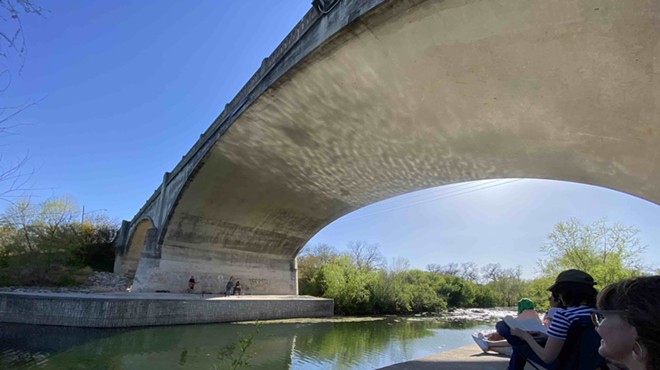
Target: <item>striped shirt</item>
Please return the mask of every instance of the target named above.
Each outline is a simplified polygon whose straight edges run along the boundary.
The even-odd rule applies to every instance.
[[[586,306],[581,306],[577,307],[572,307],[562,310],[558,310],[555,314],[547,334],[550,337],[563,341],[567,340],[567,334],[570,327],[575,321],[582,317],[590,317],[593,308]]]

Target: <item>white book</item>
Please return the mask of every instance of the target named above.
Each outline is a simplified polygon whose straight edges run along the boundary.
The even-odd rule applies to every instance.
[[[536,332],[547,333],[547,328],[538,320],[532,319],[534,318],[528,319],[517,319],[511,316],[507,316],[502,320],[511,328],[518,328],[524,331],[531,332]]]

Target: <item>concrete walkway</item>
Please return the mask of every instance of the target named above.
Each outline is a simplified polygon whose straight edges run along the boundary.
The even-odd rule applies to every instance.
[[[430,369],[443,370],[506,370],[510,358],[492,353],[485,354],[475,345],[471,344],[454,350],[440,353],[422,358],[393,365],[381,369],[396,370]],[[529,364],[524,370],[533,369]]]

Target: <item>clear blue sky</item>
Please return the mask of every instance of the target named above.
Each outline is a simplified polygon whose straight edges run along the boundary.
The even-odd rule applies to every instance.
[[[41,100],[16,120],[24,125],[1,146],[4,164],[29,153],[29,167],[36,169],[31,181],[33,199],[39,201],[53,195],[70,195],[89,211],[106,208],[111,217],[130,220],[161,182],[164,171],[170,171],[215,118],[310,7],[310,1],[290,0],[273,2],[252,0],[230,1],[100,1],[72,0],[40,3],[48,10],[43,17],[27,17],[23,19],[28,45],[28,55],[21,75],[14,73],[12,86],[2,97],[7,105],[31,99]],[[426,264],[475,261],[481,265],[495,261],[507,267],[524,264],[526,277],[532,277],[540,246],[555,223],[574,217],[589,223],[606,215],[611,221],[639,227],[643,244],[649,245],[645,262],[660,266],[660,206],[621,193],[585,185],[536,180],[524,180],[513,182],[502,181],[479,185],[461,195],[447,197],[448,192],[466,188],[462,185],[439,188],[397,197],[363,209],[336,221],[316,235],[310,243],[328,243],[343,249],[351,239],[377,243],[388,258],[406,256],[415,267],[423,268]]]

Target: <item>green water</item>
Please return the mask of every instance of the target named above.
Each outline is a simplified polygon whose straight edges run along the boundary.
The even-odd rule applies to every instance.
[[[5,324],[0,324],[0,369],[11,369],[224,369],[229,368],[227,353],[230,346],[258,331],[248,349],[250,369],[372,369],[433,354],[472,343],[470,333],[491,328],[490,324],[467,323],[453,324],[430,320],[389,318],[379,321],[278,324],[263,324],[258,327],[247,324],[222,324],[161,327],[125,330],[104,330]]]

